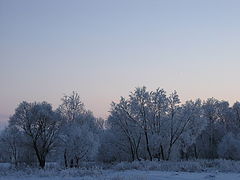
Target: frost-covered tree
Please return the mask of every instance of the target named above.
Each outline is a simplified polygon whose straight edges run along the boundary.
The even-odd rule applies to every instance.
[[[121,97],[119,101],[111,104],[110,114],[106,121],[100,118],[96,118],[91,111],[87,110],[81,100],[79,95],[75,92],[62,98],[62,102],[55,112],[53,111],[51,105],[45,102],[39,103],[35,103],[22,102],[15,111],[14,115],[10,118],[9,125],[0,135],[0,154],[15,164],[22,163],[32,164],[37,161],[43,169],[47,158],[55,161],[59,161],[64,164],[66,168],[71,167],[80,167],[82,161],[95,161],[99,160],[104,162],[146,160],[171,160],[177,158],[187,159],[190,158],[205,158],[209,159],[221,157],[222,158],[240,160],[240,138],[239,134],[240,126],[240,103],[237,102],[231,107],[227,101],[221,101],[211,98],[204,101],[198,99],[195,101],[190,100],[182,104],[176,90],[168,96],[165,90],[159,88],[154,91],[148,91],[146,87],[138,87],[126,98]]]
[[[100,124],[101,119],[97,120],[93,115],[91,111],[86,110],[84,105],[80,99],[80,97],[77,92],[73,92],[72,94],[64,96],[62,99],[62,103],[57,110],[60,115],[63,122],[61,129],[61,133],[60,138],[61,140],[59,153],[63,156],[65,167],[69,167],[78,166],[81,160],[90,160],[93,155],[95,155],[97,151],[98,144],[99,144],[98,140],[98,136],[96,134],[100,132],[101,125]]]
[[[150,92],[150,103],[148,103],[151,118],[149,119],[150,131],[151,132],[150,139],[150,146],[153,153],[153,156],[159,160],[161,159],[165,159],[164,146],[166,131],[166,121],[168,112],[168,108],[169,104],[168,97],[166,96],[166,92],[162,89],[159,88],[154,91]]]
[[[16,166],[17,166],[18,162],[20,162],[21,151],[22,135],[20,131],[15,127],[6,127],[2,133],[1,132],[0,141],[1,151],[4,156],[8,156],[13,164]]]
[[[237,136],[232,133],[227,133],[222,139],[218,146],[218,153],[219,157],[232,160],[240,160],[240,139],[239,135]]]
[[[5,161],[9,162],[16,167],[22,165],[27,165],[32,166],[37,160],[33,149],[29,144],[29,139],[24,136],[23,132],[19,131],[16,127],[12,126],[9,126],[5,128],[1,134],[0,139],[0,153],[2,157]]]
[[[236,104],[235,102],[232,108],[233,116],[231,119],[232,119],[232,125],[231,123],[232,127],[232,131],[239,132],[240,128],[240,102],[236,102]]]
[[[134,162],[135,159],[139,159],[139,147],[142,136],[138,126],[135,122],[132,115],[130,104],[123,98],[122,97],[119,104],[112,103],[111,115],[109,116],[108,120],[107,125],[110,129],[108,134],[113,134],[111,135],[112,139],[110,139],[110,140],[115,147],[117,147],[123,151],[127,152],[131,154],[131,158]]]
[[[185,127],[186,126],[184,125],[181,127],[179,123],[178,112],[179,114],[180,106],[179,108],[180,101],[179,97],[176,91],[172,92],[168,98],[168,107],[167,116],[168,114],[165,124],[165,135],[166,143],[165,145],[167,149],[166,154],[166,159],[169,160],[171,153],[172,149],[174,145],[177,141],[181,135]],[[185,124],[185,122],[183,123]],[[164,155],[163,157],[165,157]]]
[[[202,158],[211,158],[209,159],[217,158],[218,154],[217,153],[217,147],[222,138],[226,132],[225,124],[227,123],[228,113],[227,113],[229,108],[227,103],[223,101],[219,101],[213,98],[210,98],[203,102],[202,109],[203,107],[203,115],[206,119],[207,121],[207,125],[204,131],[203,130],[197,141],[197,147],[199,151],[199,156]]]
[[[98,160],[102,162],[110,163],[116,161],[120,162],[121,161],[127,161],[131,160],[132,161],[137,159],[135,154],[133,153],[135,152],[130,149],[132,148],[129,140],[122,132],[117,129],[105,129],[101,134],[100,141],[100,145],[98,155]]]
[[[139,129],[139,125],[137,124],[136,123],[135,115],[133,111],[132,110],[132,104],[127,100],[123,98],[122,97],[120,101],[118,104],[114,103],[112,103],[111,115],[109,116],[108,121],[108,125],[114,133],[115,132],[116,132],[120,135],[118,136],[122,136],[126,137],[122,140],[126,141],[124,143],[120,142],[116,142],[115,146],[124,146],[128,147],[129,153],[131,153],[132,160],[139,159],[139,147],[142,136],[142,134]],[[123,150],[126,147],[122,147]]]
[[[62,120],[63,120],[64,124],[72,123],[76,123],[89,126],[92,130],[97,128],[99,127],[100,128],[99,124],[96,123],[97,120],[96,119],[91,111],[85,109],[84,103],[82,102],[78,93],[74,92],[73,93],[69,95],[65,95],[62,99],[62,103],[61,104],[58,108],[57,111],[61,116]]]
[[[175,90],[169,97],[166,96],[166,92],[162,89],[158,89],[155,91],[148,92],[145,87],[140,88],[136,88],[135,91],[130,94],[128,99],[121,98],[119,103],[113,103],[109,118],[108,117],[109,131],[118,132],[116,133],[126,138],[117,138],[119,141],[113,144],[120,146],[123,151],[127,151],[131,154],[132,160],[138,159],[138,160],[142,158],[151,160],[154,158],[169,160],[174,147],[176,151],[179,148],[180,140],[185,143],[185,148],[186,148],[194,143],[197,137],[202,130],[203,126],[196,127],[195,125],[204,124],[203,119],[201,116],[201,101],[199,100],[195,102],[190,101],[180,107],[180,100]]]
[[[40,168],[44,168],[47,156],[51,150],[55,147],[58,136],[60,124],[59,118],[57,114],[52,110],[52,106],[45,102],[39,103],[33,102],[35,103],[29,103],[24,101],[19,105],[15,111],[15,114],[11,117],[9,122],[11,126],[15,127],[22,131],[27,139],[26,141],[30,147],[34,149]]]
[[[143,133],[143,138],[146,150],[150,160],[154,159],[150,148],[150,128],[151,114],[149,110],[150,98],[150,94],[147,90],[146,87],[141,87],[143,88],[136,88],[134,92],[130,94],[129,99],[130,108],[131,112],[130,117],[134,122],[141,130],[142,135]]]
[[[64,134],[61,135],[62,144],[61,149],[63,151],[64,155],[64,161],[65,167],[71,167],[69,168],[75,167],[79,167],[81,161],[91,160],[95,160],[96,155],[98,151],[98,143],[99,145],[98,139],[95,135],[89,128],[90,127],[82,126],[81,125],[76,123],[72,123],[72,124],[65,127],[68,129],[65,129]]]
[[[65,95],[61,100],[62,100],[62,104],[59,107],[57,111],[58,111],[62,114],[61,115],[66,122],[70,122],[81,121],[81,119],[79,117],[86,112],[83,102],[80,99],[80,98],[79,94],[73,91],[73,93],[69,95]]]
[[[168,99],[169,103],[168,107],[167,116],[164,123],[163,143],[165,148],[163,152],[167,155],[164,156],[166,160],[170,160],[171,156],[177,156],[172,154],[172,150],[176,153],[180,148],[183,153],[187,154],[187,149],[194,144],[197,138],[204,128],[205,128],[206,124],[205,118],[202,117],[202,108],[200,100],[192,101],[188,101],[184,104],[180,105],[180,101],[176,92],[175,92],[170,95]]]
[[[185,129],[181,129],[183,130],[180,138],[180,143],[179,143],[182,155],[182,159],[183,158],[189,159],[188,151],[190,147],[193,147],[194,151],[194,157],[197,158],[198,156],[196,147],[196,143],[197,139],[202,132],[206,127],[207,125],[207,121],[203,114],[202,104],[200,99],[199,99],[195,101],[188,101],[184,104],[181,106],[180,117],[179,117],[181,122],[184,118],[186,122],[182,123],[182,124]]]

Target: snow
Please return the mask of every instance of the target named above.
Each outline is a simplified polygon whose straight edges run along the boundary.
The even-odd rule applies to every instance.
[[[236,180],[240,179],[239,161],[219,160],[214,160],[210,161],[206,160],[200,160],[196,161],[184,161],[180,162],[160,161],[161,162],[155,161],[156,162],[147,161],[124,162],[114,165],[99,165],[101,164],[91,166],[86,164],[84,167],[78,168],[63,169],[55,164],[48,164],[44,170],[36,168],[25,167],[21,167],[16,169],[12,167],[11,168],[9,163],[0,163],[0,180],[136,180],[204,180]]]
[[[166,161],[154,162],[146,161],[138,162],[138,161],[130,163],[128,162],[122,162],[118,164],[109,166],[100,165],[96,166],[87,166],[79,168],[62,169],[54,164],[49,164],[44,170],[36,168],[22,167],[17,169],[10,167],[10,163],[0,163],[0,180],[136,180],[204,180],[240,180],[239,161],[219,160],[207,161],[209,160],[199,160],[197,161],[170,162]]]
[[[22,180],[20,179],[29,180],[84,180],[98,180],[96,179],[103,180],[136,180],[134,179],[141,180],[205,180],[203,179],[210,180],[236,180],[240,179],[240,174],[238,173],[223,173],[219,172],[207,173],[199,173],[179,172],[175,172],[169,171],[171,172],[161,171],[144,171],[134,170],[120,171],[105,170],[107,171],[103,171],[101,175],[87,176],[80,177],[76,176],[77,177],[61,176],[51,176],[47,177],[41,176],[4,176],[0,177],[0,180]]]

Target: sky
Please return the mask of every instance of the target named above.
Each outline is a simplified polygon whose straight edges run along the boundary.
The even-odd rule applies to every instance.
[[[64,0],[43,0],[39,1],[31,0],[0,0],[0,122],[5,122],[21,101],[48,101],[55,108],[59,105],[64,94],[69,94],[73,91],[78,92],[87,109],[92,110],[95,116],[106,118],[112,101],[118,101],[121,96],[127,97],[134,88],[145,85],[149,90],[154,90],[159,87],[165,89],[169,94],[176,89],[183,102],[190,99],[214,97],[220,100],[226,100],[232,103],[240,99],[240,85],[239,81],[240,73],[240,1],[236,0],[144,0],[100,0],[74,0],[68,1]]]

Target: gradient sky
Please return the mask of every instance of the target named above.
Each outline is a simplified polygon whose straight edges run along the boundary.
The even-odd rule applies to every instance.
[[[240,1],[224,0],[147,0],[143,1],[139,0],[80,0],[76,1],[46,0],[37,1],[33,0],[0,0],[0,121],[5,121],[21,101],[47,101],[55,107],[60,104],[61,97],[74,91],[78,92],[87,108],[93,111],[96,116],[106,117],[112,101],[117,101],[120,96],[127,96],[135,87],[145,85],[150,91],[159,87],[163,88],[169,93],[176,89],[182,101],[190,99],[213,97],[230,101],[232,103],[240,99]]]

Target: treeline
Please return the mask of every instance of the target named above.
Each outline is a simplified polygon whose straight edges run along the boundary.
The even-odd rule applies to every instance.
[[[33,165],[37,163],[43,169],[46,162],[56,162],[62,164],[65,168],[79,167],[81,162],[85,161],[104,162],[148,160],[209,159],[221,158],[239,160],[240,156],[240,104],[238,101],[231,107],[227,101],[221,101],[211,98],[204,101],[198,100],[181,103],[178,95],[175,91],[169,95],[162,89],[158,89],[154,91],[147,91],[146,87],[137,88],[126,98],[121,97],[118,103],[112,103],[109,117],[105,120],[94,117],[91,111],[86,110],[78,94],[74,92],[70,95],[62,97],[62,103],[55,111],[48,102],[35,103],[21,102],[15,112],[10,118],[8,127],[1,133],[0,140],[0,157],[2,161],[10,162],[17,166],[22,164]]]

